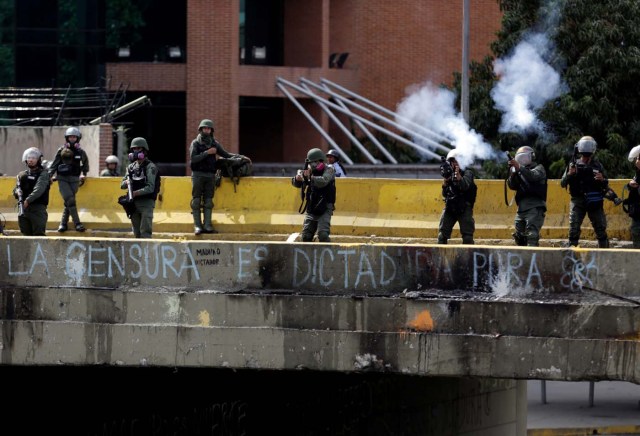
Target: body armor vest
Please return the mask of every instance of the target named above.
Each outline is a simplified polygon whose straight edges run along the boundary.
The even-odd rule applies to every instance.
[[[41,169],[32,172],[29,170],[23,171],[20,175],[20,187],[23,193],[23,198],[26,199],[33,191],[40,176],[41,177],[48,177],[48,173]],[[49,199],[49,194],[50,184],[47,184],[47,187],[44,193],[33,201],[32,204],[39,204],[48,205]]]

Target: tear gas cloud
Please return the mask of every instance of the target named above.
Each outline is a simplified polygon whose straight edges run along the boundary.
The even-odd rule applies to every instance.
[[[444,88],[439,88],[429,82],[421,86],[415,86],[408,88],[407,95],[397,107],[398,123],[411,129],[403,119],[407,119],[425,128],[449,139],[453,147],[461,151],[457,159],[462,169],[471,164],[477,159],[485,159],[492,158],[494,153],[490,144],[486,143],[481,135],[470,128],[460,113],[455,110],[455,94]],[[429,145],[421,144],[430,149]],[[419,144],[420,141],[414,138]]]
[[[531,35],[517,45],[510,56],[496,60],[494,64],[494,72],[498,78],[498,82],[491,92],[491,96],[495,103],[495,107],[503,113],[499,132],[514,132],[523,134],[535,132],[540,135],[545,135],[545,126],[537,117],[536,113],[543,107],[546,102],[561,95],[564,88],[559,74],[544,60],[552,50],[550,41],[546,35],[540,33],[536,33]]]

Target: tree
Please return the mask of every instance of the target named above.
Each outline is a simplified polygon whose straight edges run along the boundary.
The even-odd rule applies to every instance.
[[[493,60],[508,54],[528,31],[540,31],[541,17],[552,16],[551,11],[559,12],[554,32],[548,35],[555,44],[556,56],[550,60],[568,86],[568,92],[544,105],[537,117],[548,127],[549,137],[533,138],[538,157],[548,170],[550,177],[560,177],[572,153],[573,146],[582,135],[591,135],[598,141],[598,156],[612,178],[625,178],[634,172],[626,159],[629,150],[640,141],[640,121],[636,116],[640,103],[640,3],[636,0],[605,0],[598,2],[587,0],[538,1],[499,0],[503,14],[502,26],[492,47],[493,56],[472,64],[470,72],[471,95],[470,124],[498,149],[506,150],[529,138],[514,139],[513,135],[498,134],[500,115],[494,106],[490,93],[497,80],[493,72]],[[494,176],[502,176],[502,167],[487,163],[486,172]]]

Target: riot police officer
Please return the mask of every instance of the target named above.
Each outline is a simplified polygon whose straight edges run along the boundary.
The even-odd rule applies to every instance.
[[[27,168],[18,174],[16,187],[13,192],[15,198],[22,202],[21,206],[22,212],[18,217],[18,222],[20,230],[23,235],[34,236],[45,236],[48,217],[47,207],[49,200],[49,195],[50,183],[49,176],[42,166],[42,155],[38,148],[32,147],[25,150],[23,154],[22,159]]]
[[[58,232],[67,232],[69,216],[72,218],[76,231],[83,232],[86,230],[79,217],[76,201],[76,194],[80,185],[83,183],[86,176],[89,171],[89,161],[86,153],[81,147],[80,142],[82,135],[79,129],[75,127],[69,127],[65,133],[65,144],[60,147],[57,151],[54,159],[48,171],[52,181],[57,181],[60,193],[64,201],[64,208],[59,227]]]
[[[303,204],[299,212],[305,214],[302,232],[302,242],[311,242],[317,232],[319,242],[330,242],[330,232],[331,220],[335,206],[336,197],[335,172],[333,166],[325,164],[326,157],[324,152],[318,148],[313,148],[308,151],[304,169],[299,171],[292,179],[292,186],[301,189]]]
[[[562,176],[561,187],[568,187],[571,198],[570,203],[570,224],[568,245],[577,247],[581,233],[581,226],[587,214],[596,234],[599,248],[609,248],[606,217],[603,206],[604,193],[610,190],[603,166],[594,156],[598,145],[592,136],[583,136],[574,147],[574,157]]]
[[[127,169],[127,173],[123,178],[121,184],[121,189],[126,189],[131,188],[132,200],[135,206],[135,210],[130,217],[132,224],[133,233],[136,238],[152,238],[153,217],[155,205],[160,185],[158,178],[158,170],[155,164],[148,158],[149,152],[149,147],[145,138],[139,137],[135,137],[131,142],[130,148],[131,152],[128,156],[130,163]]]
[[[462,170],[457,160],[458,150],[450,150],[441,166],[441,172],[443,177],[442,194],[445,204],[439,223],[438,244],[446,244],[451,236],[452,230],[455,224],[459,223],[460,230],[463,244],[474,244],[475,221],[473,215],[473,209],[476,199],[477,189],[472,171],[468,169]]]
[[[628,198],[624,200],[624,209],[631,219],[630,231],[632,240],[632,245],[634,249],[640,248],[640,145],[633,147],[629,153],[628,160],[634,165],[635,171],[634,177],[627,183],[626,187],[629,192]]]
[[[515,200],[518,207],[514,223],[515,229],[513,236],[517,246],[539,246],[540,231],[544,223],[546,212],[547,178],[544,166],[535,162],[535,152],[530,146],[523,146],[517,150],[514,158],[509,160],[509,175],[507,182],[510,189],[516,191]]]

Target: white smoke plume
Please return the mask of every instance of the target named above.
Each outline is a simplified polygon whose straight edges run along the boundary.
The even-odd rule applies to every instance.
[[[472,164],[477,159],[487,159],[493,157],[493,150],[490,144],[486,143],[481,135],[470,128],[462,116],[455,108],[455,94],[448,89],[435,87],[430,81],[421,86],[412,86],[407,89],[407,95],[399,104],[396,111],[398,117],[397,122],[402,125],[406,125],[401,118],[408,119],[417,124],[449,139],[451,143],[459,152],[456,158],[463,169]]]
[[[537,113],[544,105],[548,101],[561,95],[565,89],[559,74],[544,60],[548,57],[552,50],[551,42],[545,34],[537,33],[530,35],[518,44],[510,56],[496,60],[494,64],[494,72],[498,78],[498,82],[491,92],[491,96],[495,103],[495,107],[503,113],[499,132],[514,132],[523,134],[535,132],[541,135],[545,135],[545,126],[537,117]]]

